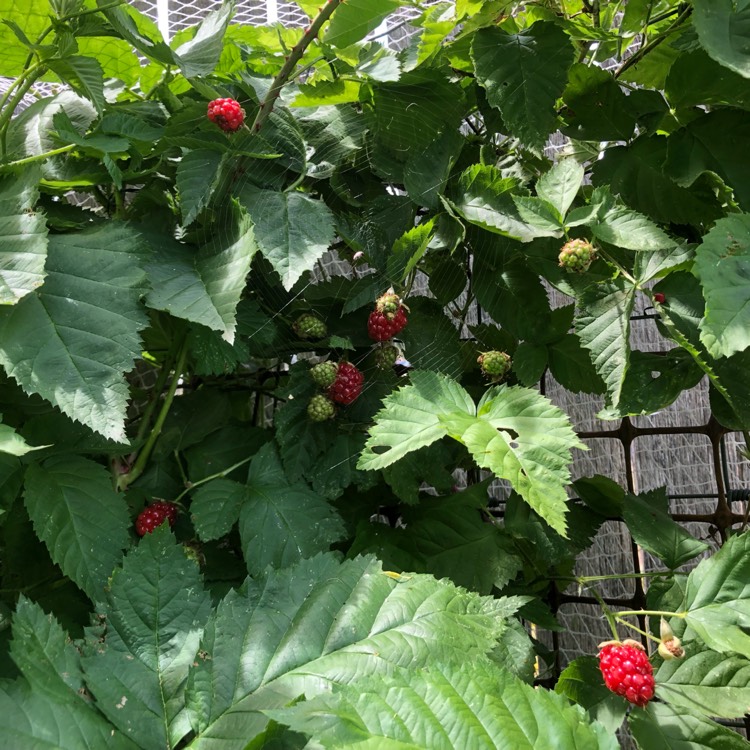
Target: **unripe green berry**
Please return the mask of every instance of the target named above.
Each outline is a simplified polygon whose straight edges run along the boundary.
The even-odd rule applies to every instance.
[[[379,297],[376,302],[376,310],[384,315],[387,319],[392,320],[402,306],[401,298],[390,288],[387,292]]]
[[[507,353],[499,351],[493,350],[481,354],[477,360],[484,375],[491,378],[494,382],[503,378],[509,372],[511,365],[511,358]]]
[[[310,420],[314,422],[322,422],[332,418],[335,413],[335,408],[333,402],[325,395],[319,394],[312,397],[307,408],[307,413]]]
[[[327,328],[324,322],[314,314],[309,313],[305,313],[298,318],[292,326],[294,331],[301,339],[314,340],[320,339],[325,337],[327,333]]]
[[[391,369],[395,364],[399,356],[399,350],[396,346],[390,345],[377,348],[374,354],[375,364],[378,369],[385,370]]]
[[[586,272],[596,257],[596,249],[588,241],[579,239],[574,239],[567,242],[562,248],[558,257],[560,267],[565,268],[568,272],[581,273]]]
[[[330,387],[335,382],[338,366],[336,362],[326,361],[315,365],[310,370],[310,375],[314,382],[321,388],[326,389]]]

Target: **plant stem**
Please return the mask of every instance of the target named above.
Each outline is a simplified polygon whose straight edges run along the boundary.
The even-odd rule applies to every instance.
[[[626,60],[622,64],[613,74],[616,79],[631,67],[636,64],[678,29],[689,16],[692,12],[692,7],[687,7],[669,27],[663,32],[655,37]]]
[[[118,482],[118,489],[123,490],[137,479],[143,473],[155,444],[160,434],[174,399],[175,393],[184,368],[187,355],[187,344],[183,343],[180,350],[167,394],[152,429],[146,442],[140,451],[132,468],[128,473],[121,476]]]
[[[328,0],[310,25],[304,32],[299,42],[295,45],[281,69],[274,79],[257,113],[250,132],[257,133],[261,128],[270,115],[283,87],[291,77],[295,67],[304,54],[307,48],[317,36],[324,23],[327,21],[343,0]]]
[[[614,640],[619,640],[616,624],[616,618],[612,611],[597,590],[593,588],[588,588],[593,596],[599,603],[608,622],[611,631],[613,635]]]
[[[618,623],[627,627],[637,632],[647,638],[658,643],[662,641],[660,639],[647,632],[632,624],[628,622],[616,615],[616,619]]]
[[[142,440],[151,422],[151,420],[160,396],[163,390],[173,362],[173,356],[168,356],[163,365],[160,371],[155,384],[148,404],[142,416],[137,433],[134,439],[136,445]]]
[[[630,616],[640,616],[644,615],[648,616],[667,617],[676,617],[684,619],[687,615],[687,611],[681,612],[662,611],[654,610],[632,610],[630,611],[620,611],[616,613],[617,618],[620,618]]]
[[[76,147],[76,144],[71,144],[36,155],[27,157],[13,161],[4,164],[0,164],[0,169],[12,168],[44,160],[50,157],[70,152]]]
[[[215,479],[226,477],[228,474],[252,460],[254,456],[250,456],[221,471],[201,479],[193,483],[185,483],[189,484],[174,500],[173,502],[177,503],[189,492],[195,488]]]
[[[6,138],[8,126],[16,108],[26,94],[36,81],[43,73],[43,68],[36,66],[34,71],[30,76],[28,73],[24,83],[20,85],[18,89],[11,99],[6,103],[5,107],[0,114],[0,152],[4,158],[6,151]]]

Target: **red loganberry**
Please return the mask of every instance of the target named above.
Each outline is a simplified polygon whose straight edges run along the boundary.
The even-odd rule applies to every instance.
[[[655,684],[652,666],[642,645],[635,641],[629,639],[623,642],[611,641],[600,644],[599,661],[605,684],[608,689],[625,698],[630,702],[640,707],[645,707],[654,695]]]
[[[666,300],[666,298],[664,294],[659,292],[655,292],[653,296],[655,301],[661,304],[663,304]]]
[[[229,98],[221,98],[211,101],[208,105],[207,115],[209,120],[217,125],[223,130],[227,132],[235,132],[242,126],[245,116],[245,112],[236,100]]]
[[[178,512],[178,506],[173,503],[160,501],[147,506],[138,516],[136,522],[136,531],[139,536],[143,536],[147,533],[151,533],[166,520],[173,526],[176,520]]]
[[[406,327],[408,321],[403,307],[400,307],[391,320],[386,314],[377,310],[373,310],[370,315],[368,321],[368,334],[371,339],[380,342],[389,340]]]
[[[335,382],[330,388],[328,393],[331,400],[339,404],[348,405],[354,402],[361,394],[364,377],[360,370],[354,365],[348,362],[340,362],[338,368]]]

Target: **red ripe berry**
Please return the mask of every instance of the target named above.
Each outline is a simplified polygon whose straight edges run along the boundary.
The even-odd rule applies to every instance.
[[[402,330],[404,329],[408,321],[403,307],[400,307],[390,320],[385,312],[373,310],[370,315],[368,321],[368,334],[371,339],[380,342],[390,340]]]
[[[340,362],[338,368],[335,382],[330,388],[328,393],[331,400],[339,404],[348,405],[354,402],[361,394],[364,377],[360,370],[354,365],[348,362]]]
[[[600,644],[599,660],[600,667],[606,687],[639,707],[645,707],[654,695],[655,683],[652,666],[642,645],[635,641],[629,639],[623,642],[611,641]]]
[[[221,98],[211,101],[208,105],[207,115],[209,120],[217,125],[223,130],[227,132],[235,132],[242,126],[245,116],[245,112],[236,100],[229,98]]]
[[[666,301],[666,298],[664,294],[659,292],[655,292],[653,296],[654,296],[654,300],[659,303],[662,304]]]
[[[139,536],[143,536],[147,533],[151,533],[166,520],[173,526],[176,520],[178,512],[178,506],[173,503],[160,501],[147,506],[138,516],[136,522],[136,531]]]

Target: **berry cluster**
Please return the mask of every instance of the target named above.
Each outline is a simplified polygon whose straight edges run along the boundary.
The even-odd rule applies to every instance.
[[[326,395],[320,394],[316,394],[311,399],[307,408],[307,413],[310,420],[314,422],[322,422],[332,418],[335,413],[335,407],[332,401]]]
[[[209,120],[217,125],[226,132],[236,132],[243,125],[245,117],[245,112],[236,100],[229,98],[222,98],[211,101],[208,105],[207,116]]]
[[[135,526],[137,534],[141,537],[148,533],[152,532],[166,520],[173,526],[177,518],[178,512],[178,507],[175,503],[158,501],[145,508],[137,517]]]
[[[502,380],[509,371],[511,366],[511,358],[507,353],[495,350],[481,353],[477,360],[483,374],[494,382]]]
[[[408,320],[406,316],[406,309],[400,298],[393,290],[391,288],[376,301],[376,306],[368,318],[368,335],[375,341],[380,342],[389,341],[406,327]]]
[[[607,688],[632,703],[640,707],[645,707],[654,696],[655,684],[653,669],[646,652],[641,644],[633,640],[628,639],[623,642],[611,641],[600,644],[599,660],[601,673]]]
[[[349,405],[355,401],[361,393],[364,380],[362,372],[352,363],[344,361],[338,363],[327,361],[314,365],[310,370],[310,376],[317,386],[326,392],[314,395],[308,404],[307,413],[310,420],[314,422],[322,422],[332,418],[335,414],[335,404]]]
[[[580,239],[574,239],[567,242],[562,248],[558,256],[559,266],[569,272],[580,273],[587,271],[596,257],[596,250],[590,242]]]

